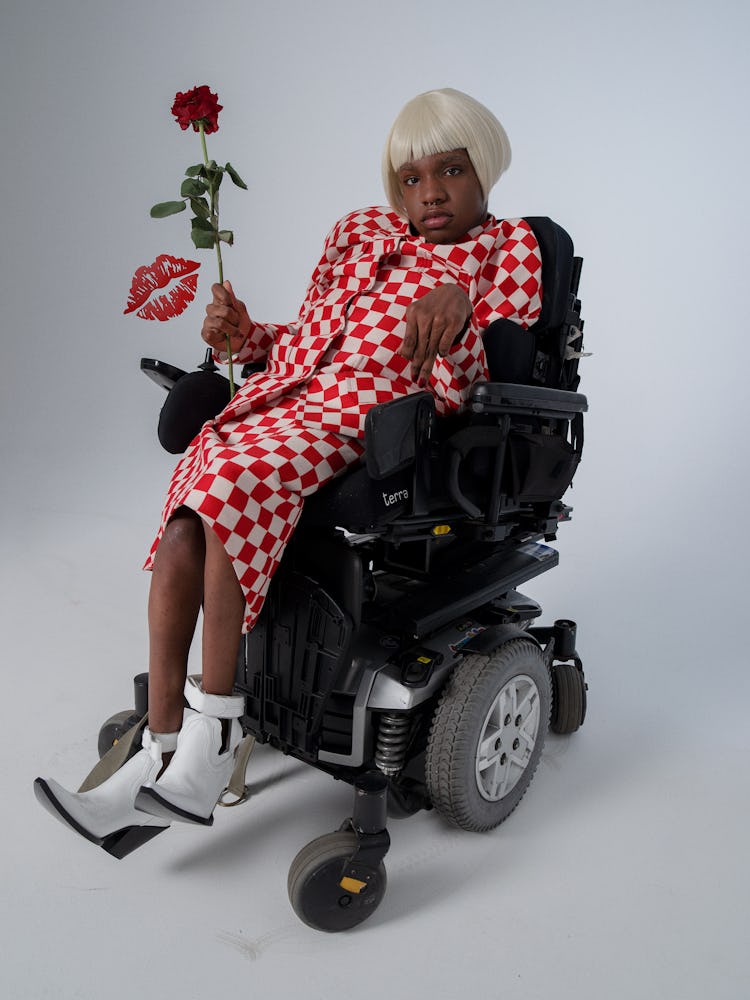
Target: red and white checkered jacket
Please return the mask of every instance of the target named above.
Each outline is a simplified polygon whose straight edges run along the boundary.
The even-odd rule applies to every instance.
[[[410,373],[410,361],[398,354],[405,330],[405,311],[410,302],[442,284],[456,283],[468,293],[473,309],[468,329],[447,355],[436,359],[430,381],[439,414],[460,408],[473,382],[488,377],[480,332],[501,316],[527,327],[537,318],[541,307],[541,257],[535,237],[525,220],[489,220],[469,232],[463,243],[434,245],[411,233],[408,222],[387,208],[375,207],[347,214],[331,230],[295,323],[283,325],[255,323],[248,341],[234,359],[240,363],[267,359],[266,371],[248,378],[219,419],[224,423],[292,395],[299,399],[298,418],[305,425],[361,438],[367,410],[373,405],[419,390]]]

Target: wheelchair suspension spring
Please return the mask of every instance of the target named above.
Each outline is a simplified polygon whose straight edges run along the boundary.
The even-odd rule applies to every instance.
[[[374,761],[377,768],[388,777],[393,776],[399,773],[404,766],[411,725],[411,721],[408,715],[384,713],[380,718]]]

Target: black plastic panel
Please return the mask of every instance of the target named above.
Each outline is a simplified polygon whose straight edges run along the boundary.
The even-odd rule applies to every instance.
[[[313,581],[294,571],[279,574],[267,598],[262,623],[246,638],[244,660],[237,686],[247,693],[246,719],[251,730],[281,747],[293,749],[297,755],[315,760],[320,747],[342,753],[351,750],[351,705],[347,698],[333,696],[342,665],[346,663],[353,632],[351,618]]]

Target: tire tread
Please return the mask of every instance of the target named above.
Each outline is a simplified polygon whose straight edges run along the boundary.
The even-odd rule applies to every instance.
[[[509,809],[495,808],[493,816],[479,817],[471,802],[471,794],[461,774],[469,755],[473,755],[477,735],[464,723],[484,711],[493,676],[510,669],[524,657],[536,660],[539,667],[537,683],[542,685],[549,709],[549,677],[538,646],[533,640],[512,639],[490,654],[470,654],[457,667],[441,695],[430,729],[425,765],[425,777],[431,800],[436,810],[453,824],[465,829],[479,832],[491,829],[503,822],[517,807],[536,769],[541,749],[536,751],[519,783],[507,796]],[[543,744],[549,717],[541,719],[537,744]],[[513,795],[517,787],[521,794]]]

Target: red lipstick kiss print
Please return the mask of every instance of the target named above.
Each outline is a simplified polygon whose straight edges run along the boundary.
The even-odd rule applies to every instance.
[[[165,254],[160,254],[151,265],[138,267],[133,277],[125,314],[133,312],[143,319],[165,321],[181,314],[195,297],[200,263],[170,256]]]

